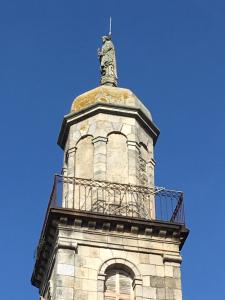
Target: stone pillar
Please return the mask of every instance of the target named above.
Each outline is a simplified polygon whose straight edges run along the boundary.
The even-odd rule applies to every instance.
[[[135,278],[133,282],[133,286],[134,294],[135,299],[142,300],[143,298],[143,284],[141,279],[139,279]]]
[[[153,158],[151,158],[151,159],[147,164],[147,171],[148,183],[148,187],[154,189],[154,174],[155,162]],[[155,219],[156,217],[155,200],[155,195],[152,193],[150,196],[150,204],[149,211],[150,217],[151,219]]]
[[[133,141],[127,141],[128,153],[128,166],[129,182],[130,184],[137,185],[138,183],[138,170],[137,166],[139,154],[139,147],[137,142]]]
[[[75,250],[66,248],[59,248],[57,251],[56,260],[55,281],[54,279],[55,284],[54,289],[53,300],[73,300],[74,298],[74,292],[75,270]]]
[[[154,174],[155,162],[153,158],[151,158],[151,159],[147,164],[147,172],[148,184],[150,187],[154,187]]]
[[[97,289],[97,299],[100,300],[104,300],[104,290],[105,278],[106,278],[105,274],[98,274]]]
[[[100,136],[95,138],[92,140],[94,147],[94,179],[97,180],[106,180],[106,153],[107,151],[106,146],[108,138]]]

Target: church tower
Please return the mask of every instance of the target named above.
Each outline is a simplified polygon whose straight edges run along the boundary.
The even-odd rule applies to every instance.
[[[182,300],[182,294],[180,267],[182,259],[180,253],[188,233],[184,218],[183,193],[154,186],[154,147],[160,131],[154,123],[150,112],[131,90],[117,87],[117,76],[115,50],[110,35],[102,37],[102,49],[98,51],[101,69],[101,86],[80,95],[73,101],[70,113],[64,117],[57,142],[64,152],[64,160],[61,176],[56,174],[36,254],[36,259],[32,277],[32,284],[39,289],[40,299],[47,300]]]

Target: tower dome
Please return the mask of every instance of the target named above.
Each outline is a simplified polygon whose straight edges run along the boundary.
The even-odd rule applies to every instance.
[[[84,109],[88,108],[97,104],[108,104],[133,108],[141,110],[152,122],[152,117],[150,112],[138,98],[131,90],[125,88],[121,88],[107,85],[102,85],[86,92],[82,94],[75,98],[72,104],[71,108],[71,112],[78,112]]]

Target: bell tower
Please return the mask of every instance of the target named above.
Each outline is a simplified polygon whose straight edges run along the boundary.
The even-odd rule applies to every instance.
[[[182,260],[180,252],[188,234],[184,218],[183,193],[155,186],[154,177],[154,146],[159,135],[159,130],[154,123],[150,112],[131,90],[118,87],[115,49],[110,35],[102,37],[102,47],[98,52],[100,62],[101,76],[100,86],[79,96],[73,101],[70,113],[64,117],[58,139],[58,145],[64,150],[64,159],[62,173],[55,176],[52,190],[36,254],[36,259],[31,281],[33,285],[39,289],[40,299],[47,300],[182,300],[180,265]]]

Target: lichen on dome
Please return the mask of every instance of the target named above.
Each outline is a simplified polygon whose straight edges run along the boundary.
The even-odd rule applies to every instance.
[[[124,88],[115,87],[106,85],[103,85],[98,87],[84,93],[75,98],[72,104],[71,108],[71,112],[77,112],[95,104],[102,103],[107,103],[116,105],[123,106],[131,107],[141,109],[144,114],[150,119],[153,120],[150,112],[131,90]]]

